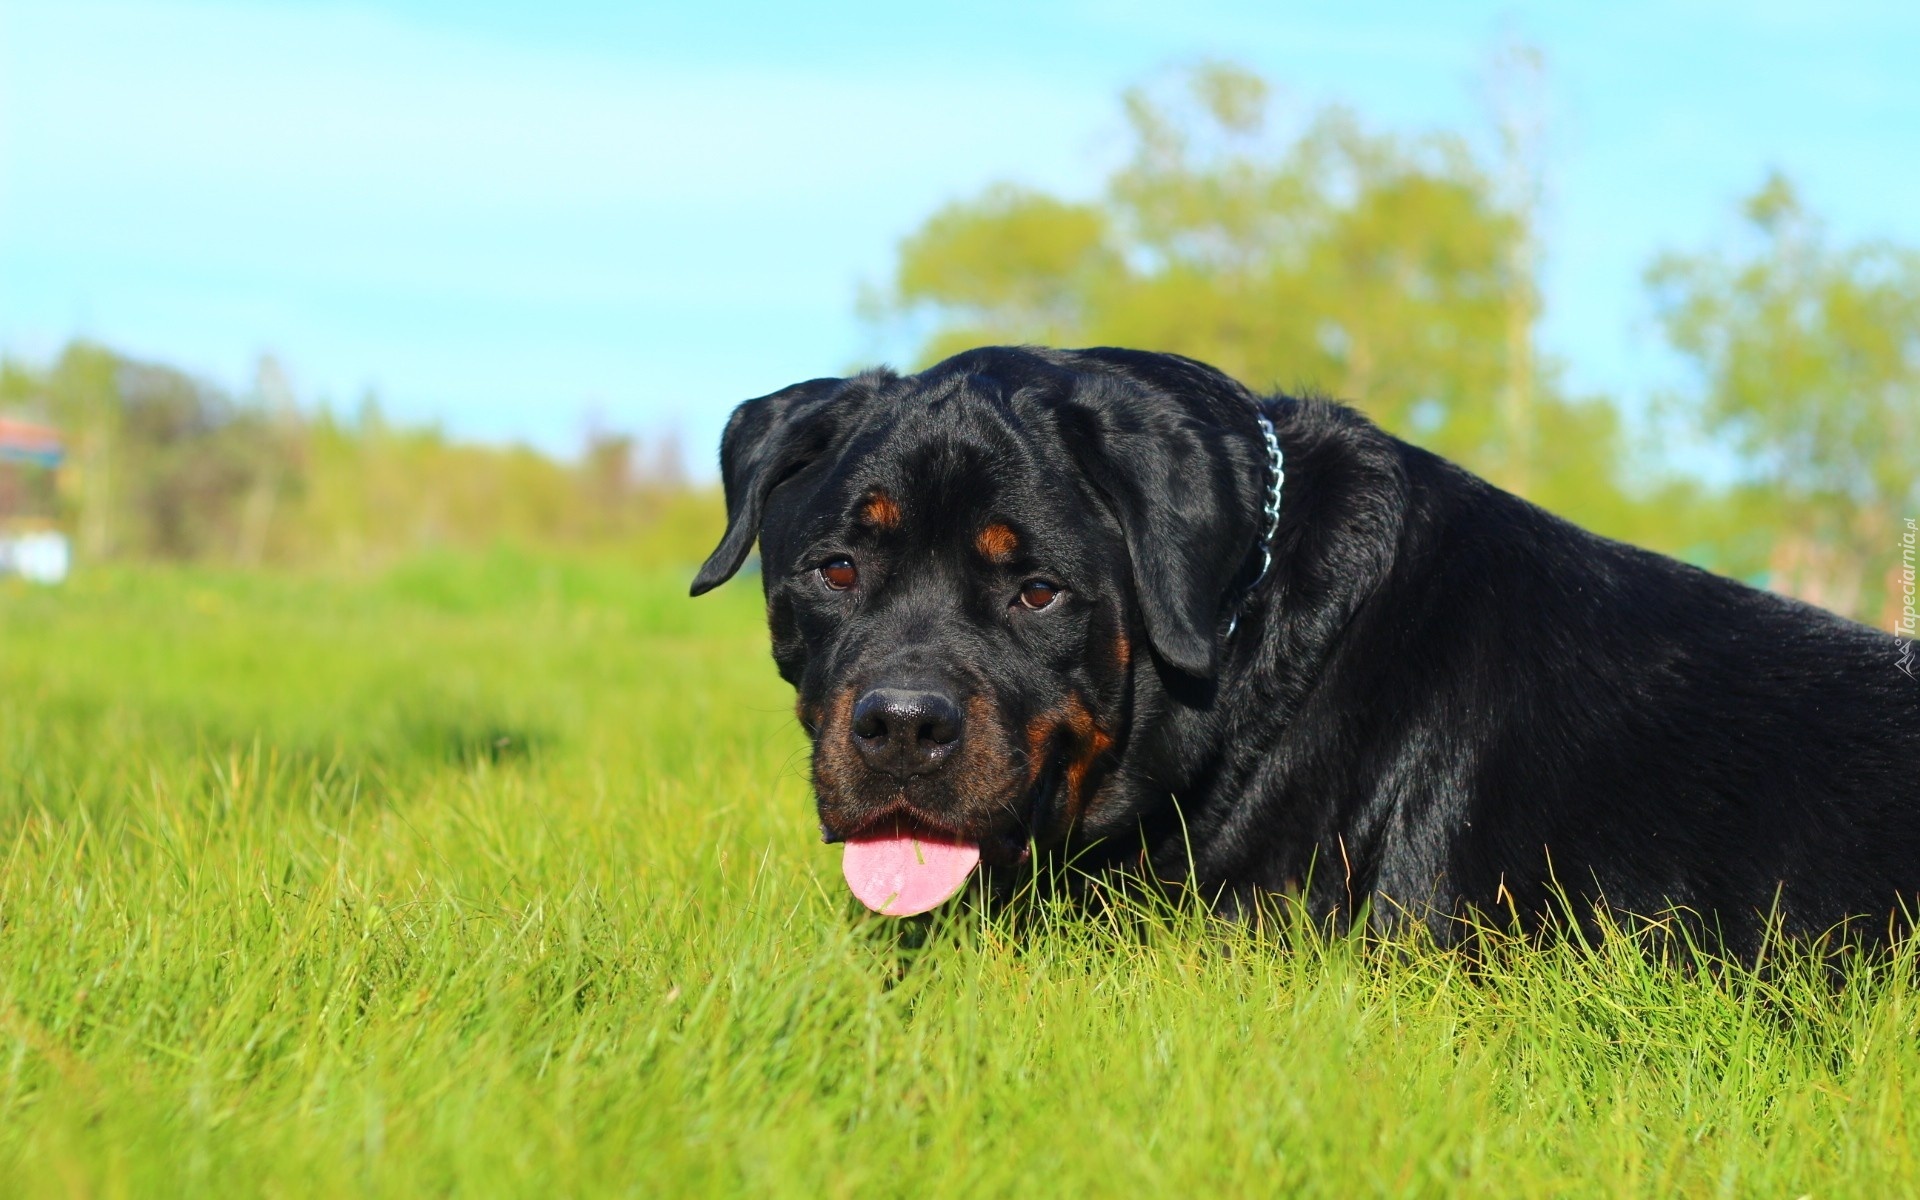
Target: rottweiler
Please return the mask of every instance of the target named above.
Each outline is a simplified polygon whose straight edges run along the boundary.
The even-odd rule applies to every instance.
[[[981,872],[1002,879],[1035,869],[1031,853],[1198,888],[1222,913],[1245,914],[1279,893],[1330,919],[1426,923],[1444,940],[1473,912],[1542,927],[1570,910],[1693,914],[1729,951],[1752,952],[1770,924],[1814,938],[1849,922],[1885,941],[1920,900],[1920,692],[1892,635],[1579,528],[1323,399],[1259,394],[1198,361],[1150,351],[992,347],[968,351],[912,376],[881,370],[804,382],[738,406],[720,446],[728,526],[691,586],[697,596],[736,574],[758,538],[772,654],[810,739],[819,822],[858,898],[896,916],[932,909]]]

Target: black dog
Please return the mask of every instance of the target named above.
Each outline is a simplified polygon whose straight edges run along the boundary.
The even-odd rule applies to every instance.
[[[966,352],[913,377],[883,371],[801,384],[740,406],[721,447],[729,528],[692,586],[696,596],[734,575],[759,536],[773,654],[811,737],[820,823],[828,840],[846,840],[848,882],[876,910],[919,912],[958,890],[976,862],[1019,864],[1030,845],[1188,880],[1232,912],[1273,891],[1301,894],[1314,913],[1428,921],[1442,936],[1469,910],[1534,923],[1601,902],[1631,914],[1688,909],[1733,952],[1752,951],[1770,913],[1804,936],[1861,916],[1869,938],[1886,938],[1920,897],[1920,685],[1903,673],[1893,637],[1579,529],[1325,401],[1257,396],[1202,363],[1150,352],[992,348]]]

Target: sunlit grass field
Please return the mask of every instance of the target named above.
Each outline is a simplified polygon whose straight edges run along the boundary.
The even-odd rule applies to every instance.
[[[1481,965],[1415,945],[1374,949],[1304,931],[1257,934],[1177,911],[1127,919],[1054,910],[903,926],[856,911],[811,821],[801,736],[768,658],[753,581],[689,602],[684,570],[503,553],[421,560],[363,579],[149,570],[83,574],[61,591],[0,586],[0,1195],[1186,1195],[1894,1196],[1920,1191],[1920,996],[1905,965],[1832,980],[1788,958],[1761,976],[1659,967],[1627,946],[1511,948]]]

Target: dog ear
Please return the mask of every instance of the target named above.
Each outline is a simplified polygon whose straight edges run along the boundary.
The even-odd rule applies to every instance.
[[[1060,412],[1068,439],[1088,476],[1110,504],[1123,533],[1137,597],[1150,641],[1161,659],[1186,674],[1209,680],[1216,672],[1219,627],[1227,605],[1249,581],[1247,571],[1260,532],[1266,471],[1253,394],[1211,368],[1172,356],[1113,351],[1080,352],[1104,369],[1077,387],[1073,404]],[[1113,378],[1113,367],[1121,367],[1123,379]]]
[[[824,417],[829,402],[845,381],[833,377],[809,381],[742,403],[734,411],[723,434],[720,457],[728,523],[721,541],[693,579],[689,594],[699,596],[730,579],[740,569],[759,534],[766,498],[775,487],[824,451],[832,431]]]

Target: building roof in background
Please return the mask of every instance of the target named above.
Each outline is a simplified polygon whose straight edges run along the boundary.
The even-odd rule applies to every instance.
[[[0,461],[13,462],[25,462],[49,467],[58,466],[64,456],[65,447],[58,430],[49,425],[16,417],[0,416]]]

